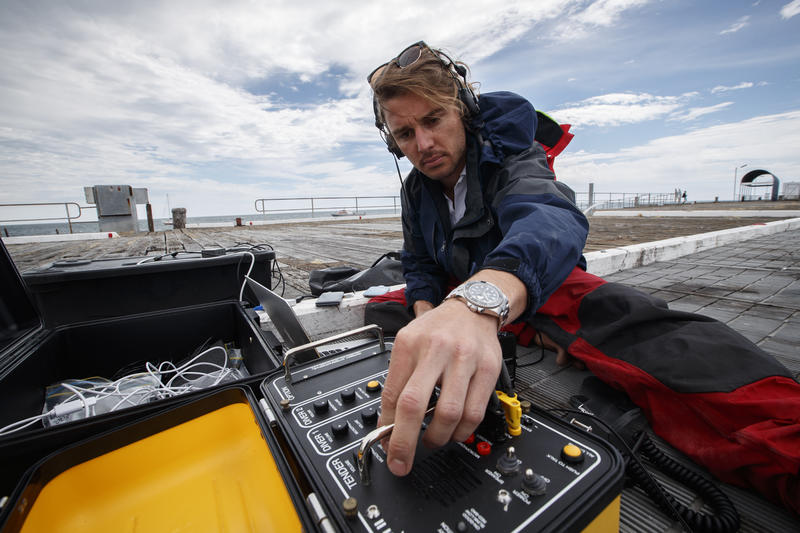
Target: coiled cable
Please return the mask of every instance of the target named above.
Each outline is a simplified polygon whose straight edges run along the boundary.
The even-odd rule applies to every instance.
[[[628,461],[627,474],[665,513],[672,514],[674,509],[693,531],[699,533],[732,533],[739,530],[741,524],[739,514],[727,495],[709,480],[685,467],[662,452],[645,432],[641,432],[637,444],[642,454],[647,457],[656,468],[673,479],[692,489],[701,496],[704,502],[714,509],[715,515],[704,514],[693,510],[677,501],[671,494],[666,491],[651,477],[647,475],[638,461]]]

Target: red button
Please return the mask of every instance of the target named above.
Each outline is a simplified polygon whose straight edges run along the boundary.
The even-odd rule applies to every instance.
[[[475,440],[475,436],[473,432],[464,442],[466,444],[472,444]]]
[[[491,452],[491,444],[485,441],[481,441],[476,445],[476,449],[479,455],[484,456],[489,455]]]

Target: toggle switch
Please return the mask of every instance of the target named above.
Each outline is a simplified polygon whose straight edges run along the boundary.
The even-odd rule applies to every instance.
[[[496,466],[497,470],[506,476],[511,476],[515,475],[520,471],[521,465],[521,460],[516,455],[514,446],[509,446],[506,451],[498,460]]]
[[[523,490],[530,495],[535,496],[544,494],[547,488],[547,484],[543,476],[535,473],[529,468],[525,470],[523,477],[522,484]]]

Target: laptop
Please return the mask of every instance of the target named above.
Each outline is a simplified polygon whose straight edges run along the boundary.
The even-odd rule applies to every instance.
[[[269,317],[287,349],[289,349],[312,342],[307,332],[297,317],[294,311],[287,301],[249,276],[245,276],[246,282]],[[368,338],[349,339],[320,346],[316,349],[312,348],[296,354],[295,361],[304,362],[361,346],[375,340]]]

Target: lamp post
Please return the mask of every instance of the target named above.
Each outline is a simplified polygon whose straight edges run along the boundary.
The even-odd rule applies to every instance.
[[[735,167],[734,179],[733,198],[733,202],[737,201],[736,189],[737,183],[737,178],[738,170],[747,166],[747,164],[743,164],[743,165]]]

